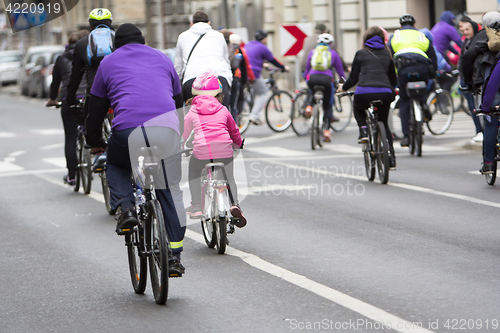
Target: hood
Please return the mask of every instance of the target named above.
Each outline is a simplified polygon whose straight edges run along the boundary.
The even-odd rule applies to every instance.
[[[202,115],[209,115],[214,114],[221,110],[223,106],[215,97],[211,96],[204,95],[194,96],[191,107],[190,111]]]
[[[365,44],[368,47],[375,49],[381,49],[385,48],[385,44],[383,40],[380,36],[374,36],[366,41]]]
[[[433,34],[428,28],[425,28],[418,30],[423,33],[432,43],[433,41]]]
[[[207,32],[213,28],[210,25],[210,24],[203,22],[199,22],[194,24],[190,27],[189,31],[194,33],[198,35],[201,35]]]
[[[76,47],[76,42],[75,44],[71,44],[67,45],[62,55],[66,58],[70,60],[74,59],[73,58],[73,55],[75,47]]]
[[[442,21],[454,26],[454,24],[453,20],[455,19],[455,15],[450,11],[445,11],[441,14],[440,19],[440,21]]]
[[[463,17],[461,20],[461,21],[468,22],[470,23],[473,29],[475,35],[477,34],[479,30],[479,26],[478,23],[477,23],[468,17]]]
[[[488,12],[483,15],[482,20],[482,24],[484,27],[488,27],[500,21],[500,13],[495,11],[491,12]]]

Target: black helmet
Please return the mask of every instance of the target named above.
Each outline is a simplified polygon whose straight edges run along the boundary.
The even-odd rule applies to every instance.
[[[400,17],[399,21],[401,26],[406,25],[412,25],[412,27],[415,23],[415,19],[412,15],[408,14],[404,14],[404,15]]]
[[[255,40],[260,41],[264,39],[268,36],[268,32],[264,30],[260,29],[256,31],[254,35],[255,39]]]

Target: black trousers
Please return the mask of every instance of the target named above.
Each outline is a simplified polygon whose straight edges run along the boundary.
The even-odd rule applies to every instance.
[[[233,205],[238,204],[237,188],[234,177],[234,167],[233,158],[228,158],[208,160],[200,160],[191,155],[189,163],[189,186],[191,194],[191,203],[194,207],[196,205],[201,205],[201,189],[201,172],[204,168],[207,163],[217,163],[219,162],[224,163],[224,168],[226,175],[233,202],[230,203]]]
[[[77,137],[77,129],[80,119],[76,112],[70,108],[66,100],[62,100],[61,114],[65,136],[65,151],[66,163],[68,171],[68,175],[70,179],[75,179],[76,170],[77,166],[76,145]]]
[[[217,77],[220,81],[222,85],[222,92],[224,96],[222,104],[229,110],[231,110],[230,99],[230,87],[227,81],[224,77],[220,76]],[[182,94],[184,102],[185,102],[193,96],[191,91],[193,83],[196,78],[192,78],[184,83],[182,87]]]
[[[321,74],[311,74],[308,82],[307,83],[308,87],[313,91],[314,86],[318,85],[324,87],[323,96],[324,96],[323,101],[323,107],[325,114],[325,118],[329,119],[333,119],[333,113],[332,106],[330,103],[332,92],[332,86],[331,82],[332,78],[330,76]]]
[[[365,110],[369,108],[371,102],[375,100],[380,100],[384,103],[378,107],[378,119],[383,122],[386,132],[390,148],[394,147],[393,146],[393,140],[392,133],[388,125],[388,117],[391,103],[394,99],[394,94],[388,92],[386,93],[379,93],[359,94],[355,94],[353,103],[354,115],[356,120],[359,127],[366,126],[366,115]]]

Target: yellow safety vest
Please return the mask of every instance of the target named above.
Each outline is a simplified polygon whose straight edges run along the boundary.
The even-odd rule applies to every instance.
[[[394,58],[396,58],[400,55],[404,53],[415,53],[423,56],[428,59],[428,56],[425,52],[428,50],[430,43],[423,33],[417,30],[409,29],[404,29],[402,30],[396,30],[391,41],[391,45],[394,52]]]

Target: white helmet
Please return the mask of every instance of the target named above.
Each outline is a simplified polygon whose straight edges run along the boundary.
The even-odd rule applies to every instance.
[[[234,33],[233,33],[231,34],[230,34],[229,38],[231,43],[239,45],[241,44],[241,37],[238,35]]]
[[[322,43],[329,44],[335,41],[332,35],[327,33],[324,33],[318,36],[317,44],[318,43]]]

